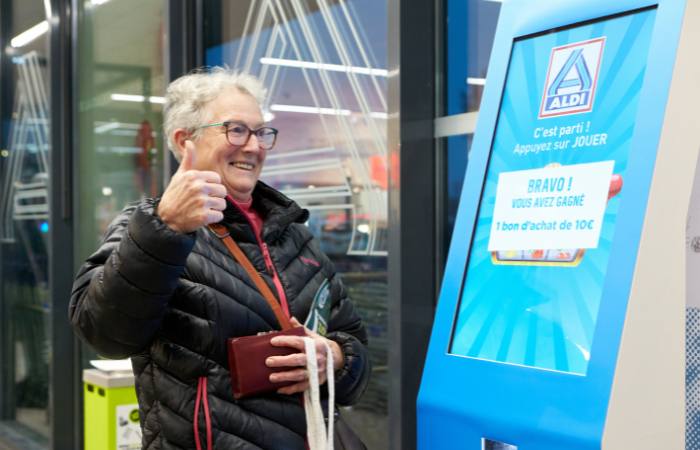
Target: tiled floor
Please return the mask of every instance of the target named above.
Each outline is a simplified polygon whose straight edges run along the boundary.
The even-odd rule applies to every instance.
[[[388,437],[388,419],[386,415],[380,415],[364,410],[348,408],[341,408],[343,417],[351,428],[359,435],[369,450],[389,448]]]
[[[48,449],[48,442],[42,437],[18,422],[10,421],[5,422],[0,422],[0,450],[44,450]]]

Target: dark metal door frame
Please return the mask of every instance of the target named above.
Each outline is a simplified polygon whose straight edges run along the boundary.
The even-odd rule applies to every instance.
[[[50,41],[50,111],[51,125],[50,224],[49,277],[51,313],[50,325],[51,355],[49,386],[49,411],[51,424],[50,449],[82,448],[82,401],[80,347],[68,321],[68,307],[73,276],[74,223],[73,218],[75,193],[73,180],[75,155],[74,137],[76,132],[75,107],[77,103],[74,75],[77,62],[77,49],[76,42],[77,18],[74,13],[77,9],[78,0],[51,0]]]
[[[12,66],[10,55],[4,50],[11,37],[11,21],[13,10],[11,0],[0,0],[0,8],[3,12],[0,16],[0,148],[5,149],[8,141],[6,124],[11,120],[13,101],[11,94]],[[0,331],[0,420],[6,420],[14,416],[14,404],[10,387],[14,372],[13,361],[13,350],[9,341],[9,326],[1,326]],[[0,324],[5,324],[8,316],[6,309],[6,301],[3,297],[3,290],[0,284]],[[3,173],[6,158],[0,157],[0,173]],[[0,242],[0,261],[3,261],[3,246]],[[0,263],[0,283],[2,283],[3,277],[2,269],[4,265]]]
[[[416,400],[432,325],[439,282],[438,245],[438,171],[434,135],[434,120],[436,113],[436,41],[425,36],[436,38],[436,8],[438,0],[389,0],[389,70],[391,74],[389,86],[389,157],[390,163],[389,219],[390,227],[389,250],[389,327],[392,350],[389,354],[389,370],[392,375],[389,394],[389,422],[390,446],[392,450],[411,450],[416,448]]]

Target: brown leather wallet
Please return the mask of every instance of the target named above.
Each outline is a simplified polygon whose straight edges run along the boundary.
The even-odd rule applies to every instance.
[[[238,399],[256,394],[272,391],[293,384],[293,382],[272,383],[268,380],[271,373],[289,370],[288,368],[270,368],[264,363],[269,356],[282,356],[299,352],[299,350],[289,347],[276,347],[269,344],[272,338],[279,335],[286,335],[305,336],[305,327],[293,327],[289,319],[284,313],[272,292],[240,248],[230,236],[225,227],[220,224],[210,224],[209,227],[219,239],[220,238],[237,262],[242,265],[248,275],[268,303],[283,330],[265,334],[232,338],[227,339],[228,359],[234,398]]]
[[[299,350],[289,347],[275,347],[269,342],[274,336],[284,335],[305,336],[305,331],[302,326],[289,329],[260,335],[231,338],[227,340],[229,366],[234,398],[238,399],[279,389],[279,388],[293,384],[295,382],[282,382],[276,383],[270,382],[269,377],[271,373],[289,370],[289,368],[271,368],[264,363],[269,356],[282,356],[299,352]]]

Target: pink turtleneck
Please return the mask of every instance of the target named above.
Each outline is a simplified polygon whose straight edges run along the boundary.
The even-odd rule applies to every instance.
[[[262,239],[263,220],[259,212],[252,208],[252,198],[245,202],[235,200],[232,196],[228,195],[227,199],[233,203],[238,209],[242,211],[248,220],[252,228],[263,255],[268,272],[272,275],[274,284],[278,294],[278,297],[287,317],[290,317],[289,309],[286,296],[280,279],[271,258],[267,245]]]

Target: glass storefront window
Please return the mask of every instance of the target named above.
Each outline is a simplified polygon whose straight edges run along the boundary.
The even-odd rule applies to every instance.
[[[163,65],[164,35],[164,2],[160,0],[86,0],[79,2],[78,95],[78,167],[75,181],[78,194],[75,246],[76,268],[97,248],[107,227],[126,204],[143,198],[160,195],[163,186],[164,160],[169,156],[164,150],[162,135],[162,109],[165,86]],[[83,346],[84,361],[95,358],[94,352],[87,346]]]
[[[0,159],[0,366],[2,371],[0,391],[0,438],[26,448],[46,448],[51,424],[48,412],[49,366],[52,362],[52,347],[49,338],[49,321],[51,310],[49,298],[48,259],[49,203],[48,199],[50,148],[48,25],[44,1],[4,1],[2,14],[11,13],[10,40],[4,49],[3,71],[11,77],[2,88],[3,98]]]
[[[248,0],[239,2],[205,1],[205,65],[223,65],[259,76],[268,89],[268,99],[263,107],[267,121],[280,130],[277,146],[268,156],[261,178],[296,201],[311,213],[308,225],[320,240],[322,248],[333,260],[364,320],[369,334],[373,373],[369,387],[361,402],[342,413],[370,448],[388,448],[387,398],[388,390],[387,355],[388,346],[387,297],[387,98],[388,94],[387,47],[388,18],[386,1],[368,0],[297,0],[289,2],[257,2]]]
[[[86,0],[80,3],[79,42],[79,139],[79,173],[76,180],[79,185],[77,245],[76,260],[81,263],[96,248],[110,222],[126,204],[144,197],[156,196],[162,192],[164,158],[162,132],[162,105],[164,101],[163,42],[163,2],[159,0],[122,0],[118,1]]]
[[[478,112],[486,80],[486,75],[502,1],[494,0],[445,0],[445,31],[443,51],[445,88],[442,110],[445,116]],[[443,138],[440,147],[444,150],[445,174],[442,189],[445,200],[444,216],[442,220],[445,239],[443,243],[445,250],[449,247],[466,170],[472,135],[462,134]]]
[[[474,111],[478,111],[486,79],[487,69],[501,5],[501,0],[445,0],[445,43],[444,47],[445,99],[444,116]]]
[[[467,165],[468,155],[471,146],[473,134],[452,136],[442,139],[441,145],[437,148],[442,148],[445,153],[447,164],[445,170],[445,178],[446,182],[443,193],[445,197],[446,229],[444,245],[447,250],[451,241],[452,231],[454,227]]]

